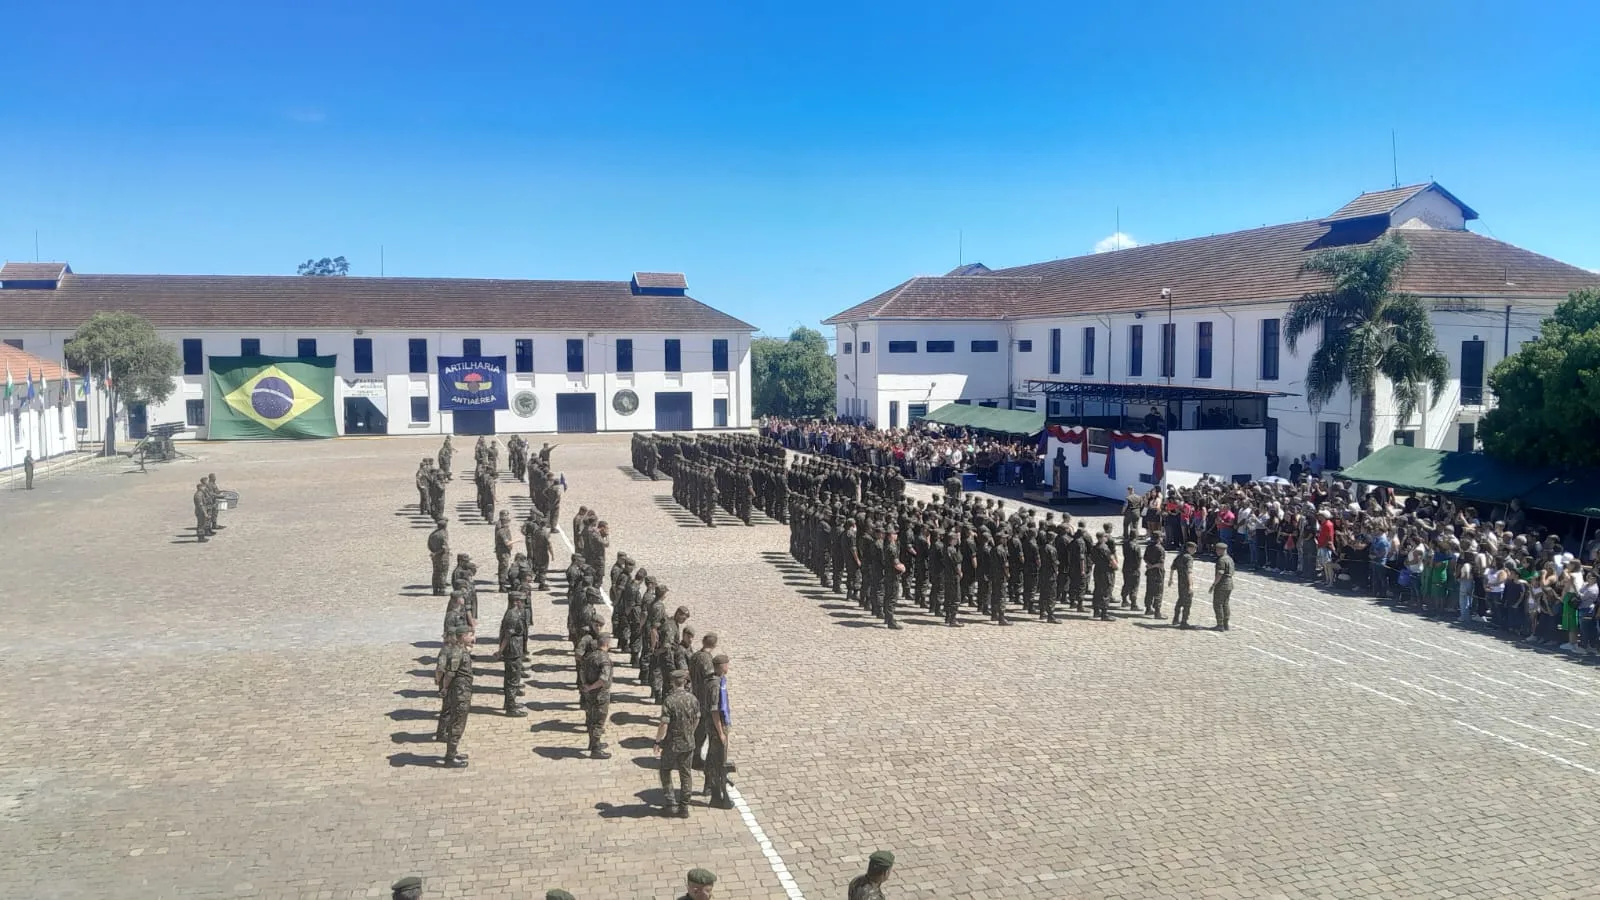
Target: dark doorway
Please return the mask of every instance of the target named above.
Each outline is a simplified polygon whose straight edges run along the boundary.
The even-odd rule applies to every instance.
[[[713,427],[720,428],[724,428],[728,427],[728,398],[714,398],[713,403]]]
[[[557,431],[563,433],[591,433],[597,431],[596,397],[594,393],[557,394]]]
[[[346,397],[344,403],[345,424],[344,433],[348,435],[388,434],[386,414],[378,408],[371,398],[363,397]]]
[[[452,412],[453,428],[453,433],[457,435],[495,435],[494,410],[457,410]]]
[[[148,433],[148,420],[147,405],[142,402],[128,404],[127,421],[129,439],[137,440],[145,438]]]
[[[893,429],[899,427],[900,410],[900,405],[899,401],[889,401],[889,428]]]
[[[1337,422],[1323,422],[1322,427],[1322,458],[1324,470],[1336,470],[1341,468],[1340,455],[1340,439],[1341,425]]]
[[[1393,443],[1398,446],[1404,446],[1411,447],[1415,446],[1415,438],[1416,432],[1412,430],[1395,430]]]
[[[1485,352],[1485,341],[1475,339],[1461,342],[1460,404],[1469,406],[1482,405],[1484,390]]]
[[[907,410],[908,418],[908,424],[913,424],[926,417],[928,410],[928,405],[925,403],[908,404]]]
[[[1458,423],[1458,452],[1471,453],[1476,451],[1476,423]]]
[[[689,392],[656,392],[655,397],[655,431],[693,431],[693,394]]]

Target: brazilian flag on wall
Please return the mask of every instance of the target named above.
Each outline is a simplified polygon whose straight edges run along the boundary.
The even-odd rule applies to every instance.
[[[323,438],[338,436],[334,408],[334,380],[336,355],[303,358],[255,356],[229,357],[210,356],[211,385],[209,438],[222,440]]]

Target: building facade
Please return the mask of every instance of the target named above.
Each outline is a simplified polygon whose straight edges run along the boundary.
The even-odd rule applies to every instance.
[[[29,452],[40,465],[49,458],[76,451],[78,432],[74,418],[74,400],[82,384],[56,362],[6,343],[0,345],[0,376],[9,382],[9,395],[4,398],[4,435],[0,439],[0,470],[11,470],[21,466]]]
[[[184,422],[189,436],[206,438],[212,405],[211,357],[335,357],[334,410],[339,434],[477,434],[742,428],[751,426],[750,345],[753,327],[690,298],[682,275],[642,272],[625,282],[588,282],[329,277],[76,275],[63,264],[10,264],[0,271],[0,339],[56,358],[76,327],[98,310],[125,310],[145,317],[182,352],[183,370],[168,401],[124,410],[123,433],[134,438],[157,423]],[[457,413],[439,407],[440,357],[503,358],[509,409]],[[93,414],[79,414],[85,440],[99,440],[101,425]]]
[[[1367,244],[1391,233],[1404,239],[1413,252],[1398,286],[1428,304],[1439,348],[1451,362],[1448,390],[1402,421],[1386,383],[1378,390],[1376,442],[1453,450],[1475,447],[1477,419],[1494,403],[1486,378],[1496,363],[1538,334],[1540,323],[1571,291],[1600,284],[1600,275],[1467,231],[1477,214],[1440,186],[1431,183],[1362,195],[1326,218],[997,270],[972,265],[947,275],[914,278],[825,321],[836,329],[839,415],[865,417],[880,426],[899,426],[945,403],[959,402],[1044,411],[1052,424],[1085,421],[1135,429],[1148,411],[1132,402],[1157,386],[1197,389],[1159,411],[1171,461],[1185,463],[1181,469],[1228,477],[1267,475],[1263,460],[1277,460],[1280,475],[1294,457],[1316,453],[1330,469],[1354,461],[1358,443],[1359,407],[1346,388],[1314,410],[1305,399],[1305,373],[1321,334],[1305,335],[1292,351],[1284,338],[1283,324],[1292,301],[1323,284],[1300,270],[1305,260],[1320,249]],[[1071,397],[1107,395],[1105,391],[1048,388],[1049,383],[1121,386],[1112,401]],[[1241,432],[1227,439],[1205,431]],[[1178,444],[1195,445],[1179,458]]]

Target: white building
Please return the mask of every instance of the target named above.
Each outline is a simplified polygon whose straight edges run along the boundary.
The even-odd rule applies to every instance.
[[[1485,376],[1502,358],[1538,333],[1540,321],[1573,290],[1600,284],[1600,275],[1467,231],[1477,214],[1438,185],[1429,183],[1362,195],[1325,218],[1003,269],[972,265],[943,276],[916,277],[824,321],[836,328],[838,413],[894,428],[952,401],[1042,411],[1053,424],[1076,422],[1141,434],[1149,400],[1163,406],[1169,481],[1202,471],[1226,477],[1264,475],[1268,453],[1280,459],[1280,475],[1294,456],[1316,453],[1332,467],[1355,460],[1359,412],[1346,389],[1313,412],[1304,399],[1306,367],[1320,337],[1309,336],[1292,353],[1282,339],[1282,320],[1292,302],[1321,284],[1299,270],[1308,256],[1323,248],[1364,244],[1394,231],[1413,251],[1399,286],[1429,304],[1440,348],[1451,362],[1449,391],[1405,421],[1399,421],[1387,385],[1379,387],[1377,440],[1438,449],[1471,449],[1481,413],[1493,403]],[[1141,483],[1126,474],[1095,489],[1119,497],[1121,485]],[[1090,441],[1103,462],[1104,433]],[[1201,418],[1211,408],[1225,411],[1221,417]]]
[[[4,403],[4,437],[0,439],[0,470],[10,470],[21,465],[29,452],[41,466],[46,459],[75,451],[78,444],[72,405],[78,383],[72,374],[63,370],[59,363],[22,350],[8,343],[0,345],[0,379],[10,377],[12,394]],[[28,397],[30,379],[33,385],[32,400]],[[0,381],[0,391],[5,382]]]
[[[337,356],[335,413],[340,434],[468,434],[741,428],[751,426],[750,344],[753,327],[689,297],[682,274],[642,273],[618,282],[272,276],[75,275],[66,264],[10,263],[0,270],[0,338],[15,347],[57,358],[76,327],[98,310],[128,311],[146,318],[181,350],[185,366],[173,395],[162,404],[128,409],[120,433],[133,438],[157,423],[185,422],[195,437],[206,438],[211,398],[208,359],[213,356]],[[438,408],[438,359],[442,357],[505,356],[510,409],[456,413]],[[101,424],[80,408],[78,418],[85,439],[98,441]]]

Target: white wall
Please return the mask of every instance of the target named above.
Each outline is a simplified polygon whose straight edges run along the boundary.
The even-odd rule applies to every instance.
[[[439,434],[453,430],[452,413],[437,410],[437,356],[462,356],[462,339],[479,338],[483,355],[507,357],[510,394],[529,389],[539,398],[536,412],[525,419],[512,410],[496,411],[496,430],[502,433],[555,432],[557,393],[595,392],[598,429],[617,431],[649,430],[655,428],[654,399],[656,392],[692,391],[695,428],[712,428],[714,399],[728,399],[728,427],[751,427],[749,335],[744,333],[648,332],[623,333],[454,331],[406,332],[367,329],[359,337],[372,339],[372,373],[354,371],[354,331],[223,331],[195,329],[180,332],[163,330],[160,335],[181,347],[183,338],[199,338],[204,356],[239,356],[241,338],[258,338],[263,356],[295,356],[299,338],[317,338],[319,355],[336,355],[335,414],[339,430],[344,433],[344,399],[355,381],[382,381],[389,434]],[[149,406],[148,424],[186,421],[186,400],[209,398],[209,375],[178,375],[175,393],[165,402]],[[29,352],[56,359],[71,330],[18,333]],[[414,337],[428,340],[428,373],[409,373],[409,341]],[[585,340],[585,372],[566,373],[566,339]],[[516,373],[515,340],[526,337],[534,341],[533,373]],[[622,388],[634,389],[641,402],[632,416],[621,416],[612,408],[612,397]],[[663,372],[666,338],[677,338],[681,343],[681,373]],[[633,373],[616,371],[616,340],[633,339]],[[729,372],[711,372],[712,339],[727,339]],[[410,422],[410,397],[430,397],[427,422]],[[91,407],[87,439],[98,440],[103,427]],[[190,433],[204,439],[207,430],[203,425]],[[119,425],[119,434],[125,439],[126,416]]]
[[[1111,451],[1115,456],[1115,478],[1105,475],[1106,453],[1091,450],[1088,456],[1088,466],[1081,466],[1082,450],[1080,445],[1061,442],[1050,436],[1046,443],[1046,455],[1044,460],[1045,482],[1054,487],[1054,464],[1057,448],[1063,448],[1068,469],[1068,491],[1117,500],[1123,499],[1129,486],[1142,493],[1150,489],[1151,483],[1141,480],[1141,476],[1153,476],[1154,458],[1142,450],[1120,449]]]
[[[889,426],[891,401],[899,404],[899,424],[906,425],[909,405],[926,404],[929,411],[961,399],[974,401],[1008,398],[1010,391],[1008,376],[1008,330],[1005,322],[988,320],[937,321],[887,320],[836,327],[838,410],[841,415],[850,415],[854,408],[881,427]],[[948,353],[928,353],[928,341],[951,341],[955,351]],[[912,342],[916,347],[915,353],[890,353],[892,342]],[[972,352],[973,341],[995,341],[996,352]],[[871,353],[863,355],[859,352],[861,341],[871,342]],[[845,342],[854,345],[851,355],[842,354]]]
[[[1396,227],[1407,228],[1431,228],[1453,230],[1465,230],[1466,220],[1459,206],[1436,191],[1429,189],[1417,194],[1395,209],[1390,215],[1391,224]]]
[[[0,469],[19,468],[30,449],[40,468],[46,458],[76,451],[77,439],[71,393],[63,391],[59,384],[51,384],[48,397],[36,399],[33,404],[15,403],[0,422]]]
[[[1265,476],[1265,429],[1242,429],[1178,431],[1167,434],[1169,467],[1166,473],[1168,482],[1180,486],[1191,486],[1203,475],[1207,474],[1225,481],[1242,475],[1254,480]]]

